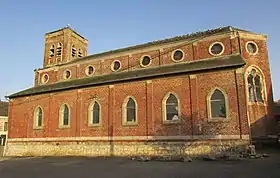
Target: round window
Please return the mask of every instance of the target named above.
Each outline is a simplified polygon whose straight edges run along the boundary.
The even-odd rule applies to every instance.
[[[120,61],[114,61],[111,66],[111,68],[113,71],[117,71],[121,68],[121,64]]]
[[[215,55],[221,55],[224,51],[224,45],[222,43],[218,42],[217,42],[215,43],[214,43],[210,46],[209,50],[210,54]]]
[[[184,54],[182,50],[175,50],[173,53],[172,58],[175,62],[183,60],[184,56]]]
[[[88,75],[92,75],[94,72],[94,67],[92,66],[88,66],[86,70],[86,74]]]
[[[64,79],[69,79],[71,76],[71,72],[68,70],[64,72]]]
[[[41,79],[42,84],[43,83],[47,83],[49,79],[49,78],[48,74],[44,74]]]
[[[253,55],[257,53],[258,52],[258,48],[256,44],[257,43],[251,42],[247,42],[246,49],[249,54],[253,54]]]
[[[142,67],[146,67],[151,64],[151,58],[148,56],[144,56],[143,58],[142,56],[141,65]]]

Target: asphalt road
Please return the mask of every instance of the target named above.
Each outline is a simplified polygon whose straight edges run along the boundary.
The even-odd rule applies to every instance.
[[[232,161],[228,162],[224,161],[203,161],[195,160],[192,162],[158,162],[154,161],[144,162],[133,161],[125,158],[100,158],[78,157],[65,157],[23,158],[13,158],[8,160],[0,161],[0,178],[71,178],[151,178],[191,178],[195,177],[220,178],[280,178],[280,151],[269,152],[270,157],[253,160]]]

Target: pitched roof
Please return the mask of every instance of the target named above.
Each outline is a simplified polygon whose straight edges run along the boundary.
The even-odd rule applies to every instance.
[[[30,88],[26,90],[8,96],[9,98],[13,98],[23,96],[33,95],[38,94],[58,91],[93,86],[109,84],[120,82],[129,81],[139,79],[145,79],[178,74],[182,74],[182,73],[186,74],[198,72],[200,71],[211,70],[222,68],[230,68],[239,67],[245,65],[245,61],[243,59],[240,55],[232,55],[228,56],[225,56],[207,59],[199,60],[188,62],[178,63],[170,65],[148,68],[140,69],[132,71],[128,71],[118,72],[106,75],[96,76],[87,78],[79,79],[75,79],[58,83],[38,86]]]
[[[0,116],[8,116],[8,111],[9,103],[7,102],[0,101]]]
[[[228,27],[222,27],[214,29],[207,30],[184,35],[180,36],[176,36],[174,37],[161,40],[154,41],[142,44],[132,46],[104,52],[90,55],[80,58],[74,60],[67,63],[59,64],[56,66],[61,66],[78,62],[78,61],[89,60],[93,59],[94,58],[108,55],[122,52],[147,47],[154,45],[162,44],[166,43],[175,42],[183,40],[187,40],[194,39],[202,37],[210,36],[214,34],[227,33],[225,32],[237,31],[250,32],[248,31],[230,26],[226,26]],[[47,67],[45,68],[49,68],[51,67]],[[46,69],[44,68],[43,68],[41,69]]]

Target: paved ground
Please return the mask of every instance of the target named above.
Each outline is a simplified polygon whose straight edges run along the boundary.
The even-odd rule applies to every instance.
[[[53,157],[41,158],[16,158],[0,161],[0,178],[65,178],[108,178],[112,177],[117,178],[185,178],[203,177],[226,178],[267,178],[280,178],[280,151],[274,151],[276,150],[268,152],[271,157],[254,160],[247,160],[226,162],[222,161],[201,161],[195,160],[191,163],[171,162],[156,162],[152,161],[148,162],[142,162],[134,161],[123,158],[97,158],[75,157],[67,157],[57,158]]]

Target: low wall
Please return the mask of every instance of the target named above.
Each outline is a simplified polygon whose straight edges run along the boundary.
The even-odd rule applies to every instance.
[[[249,140],[211,140],[195,141],[191,141],[114,141],[110,142],[94,141],[88,141],[44,142],[9,142],[8,140],[5,156],[75,156],[123,156],[146,155],[186,155],[196,157],[212,154],[217,155],[221,154],[225,152],[239,152],[244,150],[249,144]]]
[[[2,157],[4,152],[4,148],[6,147],[0,145],[0,157]]]

